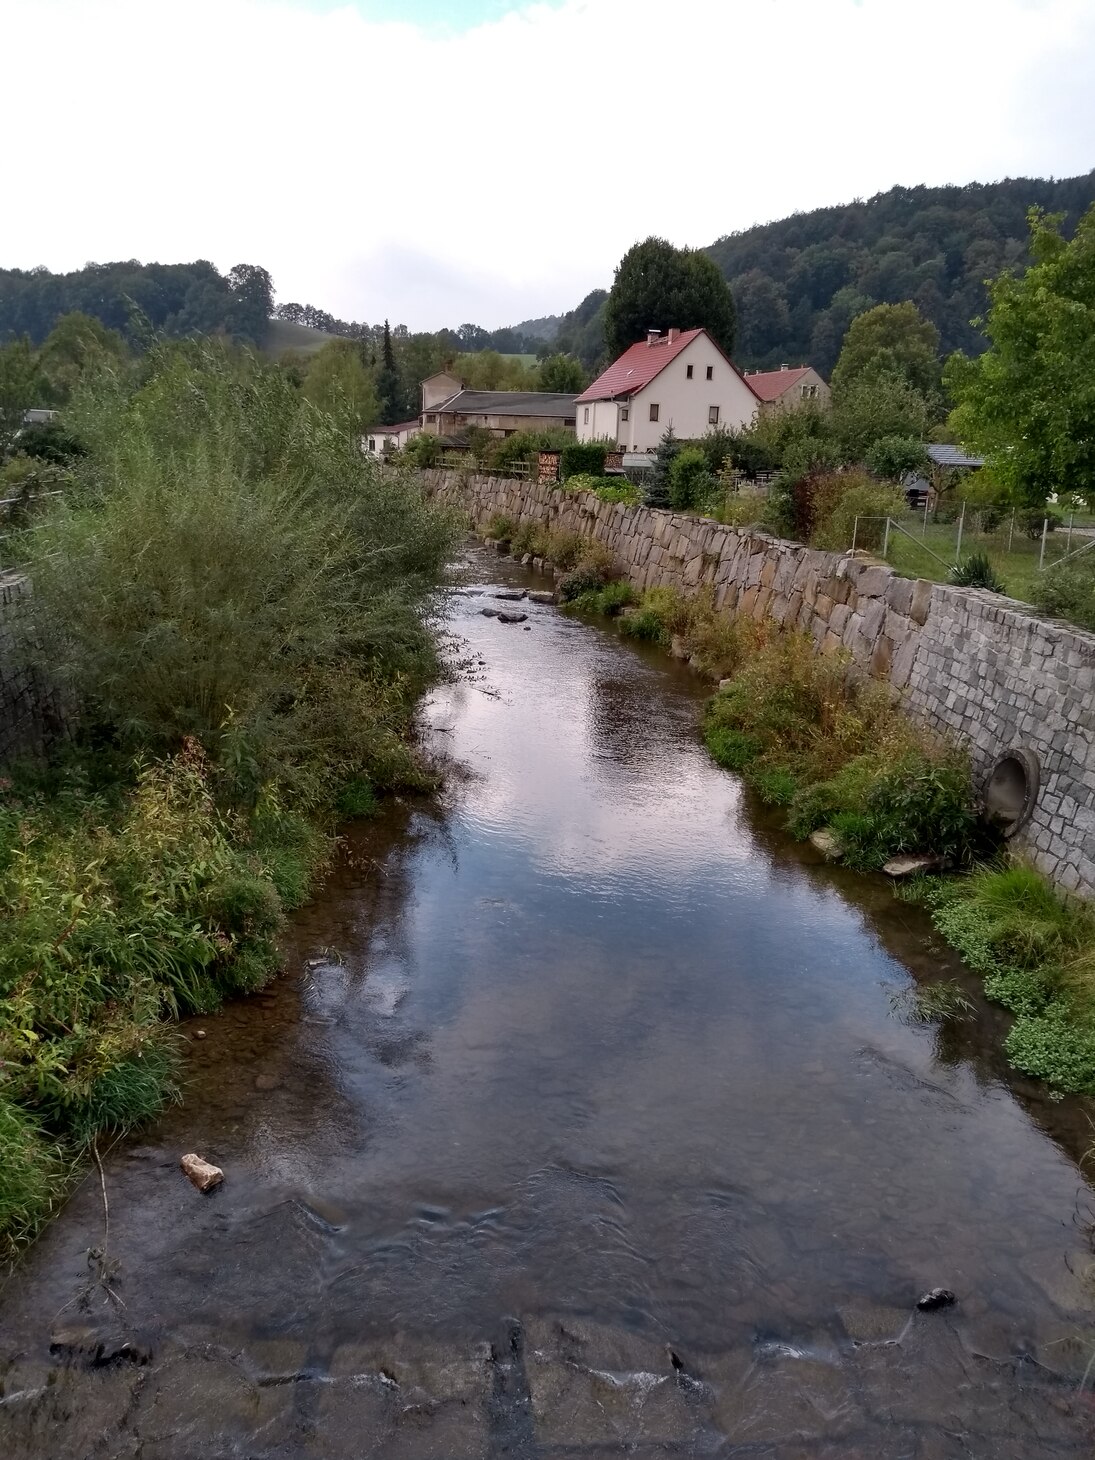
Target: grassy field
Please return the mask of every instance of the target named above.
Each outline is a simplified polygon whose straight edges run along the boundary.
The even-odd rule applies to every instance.
[[[910,513],[900,523],[904,531],[891,530],[887,559],[900,574],[945,582],[955,561],[958,533],[957,523],[924,523],[923,515]],[[1003,581],[1009,596],[1026,601],[1039,569],[1040,541],[1026,537],[1017,525],[1010,535],[1006,522],[999,531],[986,534],[977,530],[976,521],[967,521],[962,532],[961,553],[963,559],[974,552],[984,552]],[[1045,559],[1047,567],[1061,558],[1068,549],[1068,531],[1064,527],[1047,537]],[[1075,529],[1072,536],[1073,551],[1092,539]],[[1095,550],[1094,546],[1086,556],[1095,572]]]
[[[269,358],[276,359],[286,351],[294,351],[306,354],[315,353],[326,344],[339,336],[285,320],[270,320],[264,352]]]

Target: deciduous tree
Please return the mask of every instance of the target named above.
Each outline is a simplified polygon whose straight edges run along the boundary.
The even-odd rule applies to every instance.
[[[735,308],[729,287],[715,263],[703,252],[676,248],[664,239],[652,237],[631,247],[620,263],[605,308],[605,337],[610,353],[619,354],[644,337],[649,329],[705,327],[728,355],[732,351],[735,337]]]

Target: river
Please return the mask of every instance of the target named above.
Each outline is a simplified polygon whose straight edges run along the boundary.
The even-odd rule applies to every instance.
[[[0,1294],[0,1453],[8,1460],[192,1460],[196,1457],[583,1457],[678,1455],[1031,1460],[1092,1453],[1092,1197],[1078,1162],[1089,1135],[1084,1107],[1010,1080],[998,1054],[999,1014],[937,1026],[911,1017],[914,981],[963,975],[918,910],[894,899],[886,884],[818,864],[745,801],[740,784],[708,761],[696,732],[702,689],[684,668],[546,606],[523,603],[527,627],[481,615],[500,585],[545,586],[514,565],[472,548],[448,617],[462,671],[424,706],[425,736],[450,766],[440,800],[389,804],[380,820],[350,829],[335,875],[289,930],[287,973],[260,995],[185,1026],[185,1101],[94,1170]],[[203,1197],[178,1171],[187,1150],[224,1167],[224,1186]],[[916,1298],[939,1284],[955,1292],[955,1305],[921,1314]]]

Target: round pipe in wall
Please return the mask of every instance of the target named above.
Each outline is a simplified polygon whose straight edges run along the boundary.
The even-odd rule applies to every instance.
[[[1023,747],[1015,747],[998,757],[986,779],[983,800],[986,815],[1006,840],[1014,837],[1028,822],[1036,804],[1040,788],[1040,766],[1035,754]]]

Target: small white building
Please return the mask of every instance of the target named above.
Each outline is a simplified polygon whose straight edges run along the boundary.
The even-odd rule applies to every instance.
[[[760,406],[759,399],[746,380],[704,328],[684,331],[671,329],[664,335],[652,329],[646,340],[632,346],[577,398],[576,432],[579,440],[612,439],[624,452],[653,451],[669,425],[679,438],[696,439],[715,429],[737,429],[751,424]]]
[[[419,419],[394,425],[376,427],[363,438],[363,449],[366,455],[379,456],[400,449],[421,429]]]

